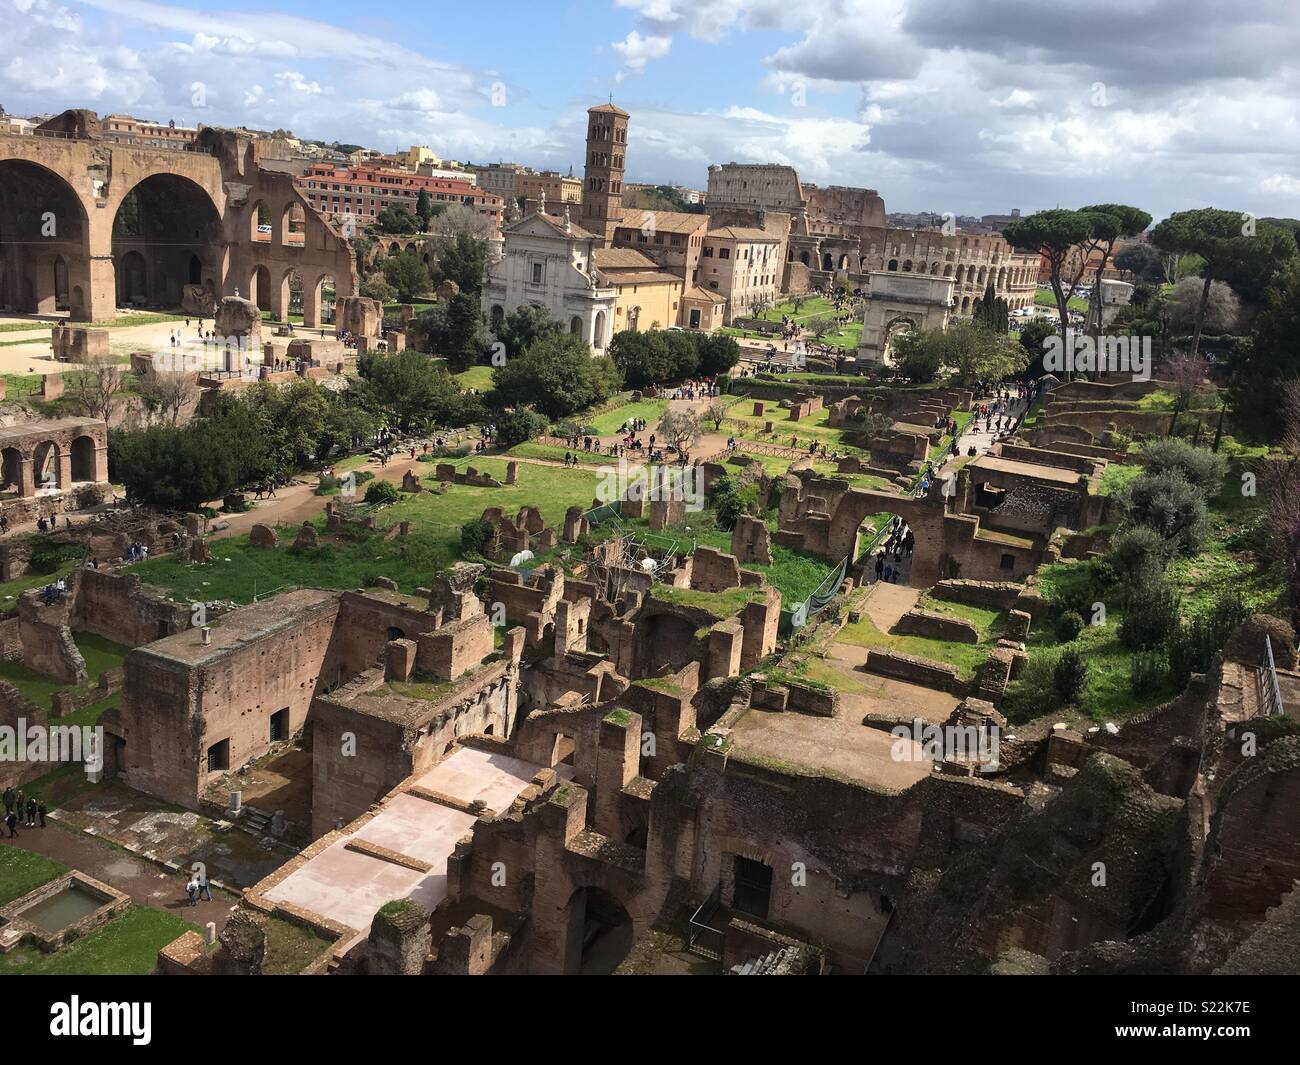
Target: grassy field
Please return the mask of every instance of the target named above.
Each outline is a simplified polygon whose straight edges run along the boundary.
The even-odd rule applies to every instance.
[[[583,464],[599,466],[604,465],[618,465],[620,458],[613,456],[584,451],[580,448],[576,450],[532,441],[528,441],[515,446],[506,453],[511,456],[522,458],[532,458],[563,463],[566,455],[576,455]]]
[[[75,686],[40,674],[30,669],[17,660],[0,660],[0,677],[13,683],[20,693],[41,707],[51,708],[53,692],[67,689],[72,690]],[[114,643],[94,634],[84,632],[75,634],[74,639],[86,662],[88,681],[84,688],[91,689],[96,685],[100,672],[120,667],[131,648]]]
[[[1056,310],[1056,305],[1054,294],[1048,289],[1036,289],[1034,304]],[[1070,297],[1067,302],[1068,309],[1085,313],[1088,309],[1088,301],[1081,297]]]
[[[53,953],[42,953],[34,947],[24,946],[0,956],[0,975],[148,975],[156,967],[158,951],[187,931],[202,932],[197,926],[177,916],[144,906],[135,906],[103,927]]]
[[[835,642],[872,649],[887,650],[916,656],[956,666],[962,679],[970,679],[981,664],[987,659],[990,649],[996,642],[999,628],[991,626],[982,632],[980,644],[966,644],[920,636],[883,633],[864,612],[859,621],[845,625],[836,638]]]
[[[14,846],[0,847],[0,906],[6,905],[23,896],[67,871],[67,867],[55,860]]]
[[[457,381],[463,389],[485,393],[493,387],[493,367],[489,365],[479,365],[454,375]]]
[[[804,300],[796,314],[792,301],[784,301],[756,317],[767,321],[780,322],[784,314],[804,326],[810,319],[820,316],[836,317],[839,313],[831,301],[821,297],[814,297]],[[856,349],[859,344],[862,330],[860,314],[854,313],[855,320],[842,328],[825,335],[818,343],[846,350]],[[723,331],[730,335],[755,339],[771,340],[759,332],[727,327]]]
[[[272,549],[250,548],[247,535],[212,542],[213,562],[196,566],[171,557],[155,559],[131,569],[146,582],[185,600],[231,599],[242,604],[291,587],[359,588],[380,575],[396,581],[402,591],[409,593],[426,584],[435,571],[458,559],[461,526],[480,517],[486,508],[499,505],[508,515],[529,504],[537,505],[550,526],[562,527],[565,510],[572,504],[589,505],[597,490],[597,473],[590,469],[568,469],[520,463],[518,483],[491,489],[451,484],[444,495],[430,492],[404,496],[399,502],[372,510],[381,530],[402,521],[412,522],[411,536],[384,541],[382,532],[350,534],[347,539],[326,540],[314,551],[293,551],[294,528],[280,528],[280,545]],[[504,481],[506,459],[493,457],[455,460],[459,469],[471,465]],[[432,470],[423,481],[432,485]]]
[[[649,426],[645,433],[654,432],[669,402],[661,399],[632,402],[619,406],[588,419],[581,415],[575,415],[573,420],[582,424],[584,428],[593,428],[598,435],[605,436],[618,433],[623,424],[630,419],[637,418],[645,419]]]

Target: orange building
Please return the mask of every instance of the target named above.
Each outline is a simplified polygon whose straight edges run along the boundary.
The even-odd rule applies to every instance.
[[[426,191],[434,205],[462,204],[472,208],[499,226],[502,218],[503,202],[501,197],[478,187],[469,174],[464,179],[444,175],[423,175],[401,170],[362,165],[351,166],[328,163],[312,165],[294,183],[313,207],[322,215],[338,217],[354,216],[361,222],[373,222],[386,207],[402,207],[414,214],[420,192]]]

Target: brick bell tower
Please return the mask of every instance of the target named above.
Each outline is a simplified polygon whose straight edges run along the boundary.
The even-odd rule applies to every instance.
[[[613,243],[614,231],[622,216],[622,197],[629,114],[610,103],[590,108],[586,152],[585,174],[580,225],[609,245]]]

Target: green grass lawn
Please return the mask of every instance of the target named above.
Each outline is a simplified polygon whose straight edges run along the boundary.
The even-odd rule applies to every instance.
[[[560,528],[569,505],[589,506],[596,493],[598,477],[593,469],[568,469],[520,463],[518,483],[490,489],[451,484],[444,495],[431,492],[403,496],[400,502],[373,510],[381,530],[402,521],[412,522],[411,536],[384,541],[381,532],[351,534],[347,540],[327,541],[314,551],[293,551],[294,528],[280,528],[280,545],[272,549],[250,548],[247,535],[212,542],[213,561],[199,566],[170,557],[159,558],[131,568],[146,582],[184,600],[230,599],[243,604],[290,587],[359,588],[378,575],[394,580],[407,594],[428,583],[435,572],[460,558],[460,528],[494,505],[513,515],[522,505],[537,504],[549,526]],[[454,460],[459,469],[470,465],[504,481],[506,460],[496,456]],[[434,484],[431,471],[423,479],[426,485]],[[323,517],[316,522],[323,531]]]
[[[618,457],[584,451],[580,448],[575,451],[559,446],[529,441],[510,448],[507,454],[514,457],[543,459],[563,463],[566,454],[577,455],[581,463],[589,465],[616,465],[621,461]],[[631,464],[636,459],[629,459]]]
[[[0,660],[0,677],[13,683],[20,693],[41,707],[51,708],[53,692],[76,687],[37,673],[16,660]],[[113,643],[93,633],[76,633],[74,639],[86,662],[88,682],[84,687],[88,689],[94,687],[100,674],[104,671],[120,667],[131,648]]]
[[[457,381],[463,389],[486,393],[493,387],[493,375],[494,367],[487,365],[477,365],[454,375]]]
[[[158,951],[187,931],[201,932],[198,926],[169,913],[143,906],[135,906],[103,927],[53,953],[43,953],[33,947],[23,946],[0,956],[0,975],[148,975],[156,967]]]
[[[966,644],[913,635],[900,635],[881,632],[864,612],[857,622],[846,624],[837,636],[835,642],[875,649],[899,652],[956,666],[962,679],[971,679],[979,666],[987,659],[990,648],[997,639],[987,632],[979,644]]]
[[[1105,470],[1097,486],[1097,494],[1105,496],[1114,494],[1126,487],[1141,476],[1143,472],[1143,466],[1133,463],[1121,465],[1110,463]]]
[[[23,896],[67,871],[67,867],[55,860],[11,845],[0,847],[0,906],[6,905]]]
[[[756,317],[767,321],[780,322],[783,315],[788,315],[803,326],[811,319],[820,316],[836,317],[839,313],[831,301],[822,297],[812,297],[803,301],[796,314],[793,301],[783,301]],[[818,343],[846,350],[856,349],[860,341],[862,325],[860,312],[853,312],[855,320],[840,329],[826,334]],[[730,335],[767,340],[771,339],[756,331],[748,331],[733,327],[727,327],[722,331]]]
[[[1035,295],[1035,304],[1056,310],[1056,303],[1054,294],[1049,289],[1037,289]],[[1070,297],[1067,302],[1068,309],[1085,313],[1088,309],[1088,301],[1081,297]]]
[[[597,435],[606,436],[618,433],[623,424],[631,419],[638,418],[645,419],[649,426],[643,436],[655,431],[668,405],[668,401],[660,399],[630,402],[589,418],[581,414],[575,415],[572,420],[582,424],[584,428],[594,429]]]

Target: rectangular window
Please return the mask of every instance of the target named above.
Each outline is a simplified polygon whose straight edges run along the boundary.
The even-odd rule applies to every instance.
[[[285,707],[272,714],[270,720],[270,731],[269,738],[271,742],[279,742],[289,739],[290,709]]]
[[[229,769],[229,757],[230,751],[229,740],[225,739],[210,746],[207,753],[208,772],[224,771]]]
[[[537,263],[532,265],[532,283],[541,285],[543,277],[543,264]]]
[[[719,259],[730,259],[730,249],[726,247],[719,248]]]

